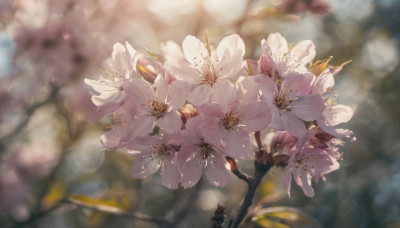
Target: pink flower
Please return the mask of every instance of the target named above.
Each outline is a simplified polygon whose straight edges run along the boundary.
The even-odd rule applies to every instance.
[[[5,154],[0,157],[0,213],[4,213],[11,214],[14,219],[21,221],[28,219],[31,216],[29,210],[33,201],[32,184],[39,179],[47,176],[58,163],[59,155],[58,149],[53,145],[43,143],[39,144],[11,146]]]
[[[204,170],[209,181],[213,186],[220,187],[224,186],[230,181],[230,173],[227,168],[227,162],[224,156],[224,148],[219,143],[215,143],[207,140],[200,129],[203,123],[203,119],[200,117],[195,117],[188,120],[186,127],[182,132],[182,144],[181,149],[178,155],[178,158],[182,167],[182,179],[181,183],[184,188],[189,188],[195,185],[200,179]]]
[[[296,71],[301,73],[308,72],[307,68],[305,66],[306,64],[311,62],[314,58],[316,53],[315,49],[315,45],[309,40],[305,40],[298,43],[291,48],[289,48],[286,39],[278,33],[273,33],[268,36],[267,40],[263,39],[261,42],[263,53],[260,58],[258,62],[258,71],[273,78],[284,78],[288,72],[292,71]]]
[[[25,25],[19,26],[14,32],[14,37],[17,47],[15,54],[15,58],[24,56],[36,64],[36,67],[43,71],[40,75],[40,79],[44,81],[49,78],[51,78],[53,83],[59,85],[64,84],[71,75],[74,69],[74,66],[72,60],[74,51],[67,38],[70,34],[72,29],[70,25],[61,19],[56,19],[47,22],[42,28],[32,28]],[[44,74],[46,77],[42,78]]]
[[[240,77],[237,84],[237,89],[228,81],[224,81],[214,86],[214,94],[211,102],[203,105],[199,107],[200,115],[204,117],[206,121],[202,128],[205,139],[218,143],[222,140],[226,143],[226,154],[235,158],[253,159],[253,150],[249,135],[250,131],[259,131],[267,127],[270,121],[270,109],[259,100],[259,84],[250,77]]]
[[[136,107],[132,101],[127,101],[124,105],[111,115],[114,125],[112,125],[110,130],[104,133],[101,137],[101,142],[103,146],[110,150],[113,150],[124,147],[129,139],[132,130],[129,125],[134,119],[136,112]]]
[[[325,103],[325,108],[322,114],[316,121],[319,127],[324,131],[328,133],[337,138],[348,137],[352,135],[352,131],[345,129],[335,129],[334,127],[339,124],[347,122],[352,118],[353,114],[353,110],[348,106],[337,104],[337,92],[331,90],[335,84],[333,75],[328,68],[323,73],[314,80],[312,87],[312,94],[317,94],[324,97]]]
[[[256,76],[256,79],[261,83],[262,97],[271,109],[272,110],[271,127],[277,130],[285,130],[296,137],[300,137],[306,133],[306,128],[302,120],[307,121],[314,121],[320,116],[325,107],[323,99],[320,95],[309,95],[311,84],[315,76],[310,73],[305,73],[289,72],[282,82],[279,89],[272,79],[264,75]]]
[[[334,161],[327,151],[323,149],[314,147],[312,145],[308,144],[308,140],[315,135],[317,129],[313,128],[305,135],[298,139],[295,149],[291,151],[290,156],[288,163],[286,167],[283,182],[284,186],[290,198],[290,192],[292,176],[298,186],[301,187],[305,195],[309,197],[314,197],[314,191],[311,185],[311,181],[313,176],[321,176],[325,174],[334,170],[332,167],[338,168],[338,166],[334,166]]]
[[[170,189],[176,189],[181,178],[176,154],[180,146],[180,138],[175,134],[168,134],[162,133],[160,138],[150,136],[146,136],[142,138],[137,138],[129,142],[126,147],[129,153],[136,157],[135,158],[131,173],[134,178],[145,178],[157,171],[161,166],[161,183],[166,187]]]
[[[136,62],[139,55],[127,41],[125,47],[119,43],[113,45],[112,62],[110,65],[110,71],[106,70],[105,75],[100,77],[100,80],[85,79],[84,82],[91,87],[93,95],[92,98],[92,102],[97,106],[99,111],[111,113],[124,104],[126,97],[126,84],[129,84],[131,78],[136,77]]]
[[[296,141],[294,137],[287,132],[285,131],[279,131],[275,133],[273,134],[275,134],[272,139],[269,145],[270,145],[270,151],[273,155],[275,153],[284,154],[289,154],[291,149],[295,145]]]
[[[244,42],[237,34],[233,34],[224,38],[219,44],[216,50],[212,50],[194,36],[187,36],[182,44],[184,55],[188,62],[178,59],[166,60],[165,65],[166,69],[172,72],[176,79],[186,81],[192,85],[192,91],[188,98],[188,101],[195,105],[201,105],[208,101],[212,96],[214,89],[213,90],[214,85],[223,80],[236,76],[242,67],[243,61],[243,56],[245,52]]]
[[[137,111],[134,120],[132,120],[130,126],[132,130],[130,137],[141,137],[151,133],[156,125],[167,132],[175,132],[181,129],[182,125],[182,121],[178,110],[185,104],[188,92],[189,92],[189,87],[187,83],[183,81],[173,81],[170,85],[167,79],[160,75],[158,75],[154,83],[154,87],[146,81],[138,78],[131,79],[131,83],[129,83],[129,87],[126,91],[128,98],[132,100],[135,103]]]

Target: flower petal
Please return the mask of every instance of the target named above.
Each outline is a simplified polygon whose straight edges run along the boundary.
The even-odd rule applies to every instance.
[[[317,123],[320,128],[325,132],[333,136],[338,138],[349,137],[354,134],[353,133],[353,132],[347,129],[335,129],[334,127],[327,125],[323,119],[322,118],[318,118],[320,119],[317,119]]]
[[[296,99],[298,95],[299,96],[304,95],[309,93],[311,88],[311,84],[315,77],[312,73],[307,73],[289,72],[283,81],[281,85],[280,92],[285,92],[290,99]]]
[[[294,179],[297,185],[302,188],[303,191],[305,195],[309,197],[313,197],[314,195],[314,191],[312,187],[311,186],[311,177],[309,177],[309,175],[300,168],[295,168],[293,173]]]
[[[321,96],[319,95],[306,95],[302,96],[297,100],[293,102],[293,105],[291,111],[292,113],[301,119],[307,121],[311,121],[315,120],[319,117],[320,117],[322,113],[325,108],[325,104]]]
[[[210,184],[216,187],[222,187],[229,183],[230,179],[230,173],[227,169],[226,166],[227,162],[225,158],[220,154],[216,152],[214,152],[209,156],[207,160],[206,174],[208,181],[209,179]]]
[[[182,168],[182,178],[181,185],[185,188],[189,188],[194,186],[200,179],[202,175],[205,164],[204,160],[199,157],[200,156],[196,156],[185,162]]]
[[[120,128],[120,127],[116,127],[111,130],[106,132],[101,136],[101,140],[100,140],[104,147],[105,147],[110,150],[114,150],[123,147],[128,139],[128,137],[126,133],[126,130]]]
[[[323,112],[323,115],[326,123],[332,126],[335,126],[339,124],[347,122],[351,119],[353,115],[353,111],[349,106],[341,105],[336,105],[332,106],[328,106]]]
[[[332,74],[328,72],[325,72],[320,75],[320,77],[319,75],[313,83],[313,88],[312,93],[321,95],[328,90],[328,89],[333,87],[335,83],[334,79],[333,74]]]
[[[308,63],[312,61],[314,58],[316,54],[315,46],[313,42],[309,40],[305,40],[296,44],[290,51],[287,59],[290,65],[294,68],[296,68],[300,66],[303,67]]]
[[[296,137],[299,137],[305,135],[307,132],[307,130],[303,122],[296,117],[296,116],[289,112],[290,113],[281,113],[280,118],[282,125],[282,127],[292,135]]]
[[[130,137],[133,138],[146,136],[152,132],[155,124],[154,122],[154,118],[153,118],[149,116],[141,116],[143,117],[139,117],[133,120],[128,124],[129,132],[131,132],[131,133]]]
[[[245,125],[247,129],[251,130],[252,131],[258,131],[262,130],[267,127],[271,120],[271,110],[265,103],[261,102],[253,102],[253,103],[242,105],[240,106],[240,110],[239,112],[242,119],[241,123]]]
[[[169,133],[173,133],[179,131],[182,127],[182,121],[179,112],[175,111],[171,111],[173,112],[167,112],[165,116],[157,120],[157,126]]]
[[[229,112],[229,106],[235,102],[236,100],[236,91],[234,87],[230,81],[228,80],[223,80],[223,81],[215,83],[214,85],[213,92],[212,102],[215,103],[219,104],[223,113],[225,113]]]
[[[193,36],[189,35],[184,40],[182,44],[184,54],[187,61],[193,65],[196,65],[199,61],[204,59],[208,57],[208,52],[204,45],[200,40]]]
[[[167,105],[173,108],[171,109],[174,110],[179,110],[186,102],[187,96],[188,98],[190,88],[189,87],[188,83],[184,81],[174,81],[170,84],[168,92]]]
[[[198,86],[189,94],[188,101],[193,104],[197,106],[201,105],[209,101],[213,93],[213,89],[210,86],[203,84]]]
[[[149,101],[154,99],[156,95],[152,85],[142,79],[137,78],[134,78],[130,79],[129,83],[127,83],[125,91],[130,99],[132,99],[135,104],[140,105],[148,105]]]
[[[169,85],[168,81],[165,77],[160,74],[156,77],[156,78],[154,82],[156,89],[155,94],[156,92],[156,99],[158,102],[165,103],[168,95],[168,89]]]
[[[149,156],[145,157],[137,156],[134,161],[131,171],[131,175],[135,178],[145,178],[157,171],[160,167],[161,165],[161,161],[158,157],[156,158]]]
[[[255,81],[255,77],[240,77],[237,81],[236,85],[238,92],[238,100],[242,100],[240,101],[245,104],[254,102],[258,101],[259,96],[260,92],[259,93],[260,86],[259,82]]]
[[[191,66],[186,62],[182,60],[174,59],[170,60],[167,60],[164,64],[165,68],[170,72],[171,72],[176,79],[185,81],[191,85],[200,83],[201,78],[199,72],[195,71],[197,70]]]
[[[123,69],[127,69],[129,68],[130,60],[130,56],[126,49],[121,43],[118,42],[113,45],[112,58],[116,64],[117,63]]]
[[[268,37],[266,41],[262,39],[261,44],[264,52],[265,52],[271,56],[275,62],[281,59],[283,55],[285,55],[288,51],[288,45],[286,40],[281,34],[277,33],[273,33],[268,36]]]
[[[177,189],[179,181],[180,181],[181,175],[179,171],[179,167],[175,158],[173,155],[166,154],[163,158],[163,164],[161,170],[161,184],[170,189]]]
[[[218,58],[221,60],[224,55],[226,50],[227,50],[230,52],[231,56],[235,55],[235,53],[239,53],[243,58],[243,56],[245,52],[245,46],[243,41],[241,37],[237,34],[233,34],[228,36],[227,36],[221,40],[218,46],[216,51],[217,51]]]
[[[293,168],[291,165],[287,165],[289,166],[286,166],[284,175],[283,179],[283,183],[284,189],[285,189],[287,193],[289,198],[290,198],[290,194],[292,178]]]
[[[219,120],[210,120],[212,121],[205,122],[201,127],[202,134],[206,140],[206,141],[211,142],[215,144],[220,144],[222,140],[226,133],[226,129],[217,121]]]
[[[249,132],[243,129],[229,129],[231,130],[227,130],[226,137],[225,136],[226,146],[226,154],[234,158],[247,159],[254,159],[252,144],[249,136]]]
[[[278,89],[275,83],[270,77],[263,75],[256,75],[258,76],[254,76],[255,80],[260,83],[261,97],[264,101],[270,104],[272,104],[275,98],[275,95],[278,91]]]

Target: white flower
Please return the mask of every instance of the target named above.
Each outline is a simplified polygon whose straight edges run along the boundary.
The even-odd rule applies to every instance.
[[[200,105],[205,103],[209,100],[213,93],[213,88],[215,84],[223,80],[236,76],[242,67],[243,61],[243,56],[245,52],[245,48],[243,40],[237,34],[233,34],[224,38],[219,44],[215,51],[211,51],[209,47],[204,45],[200,40],[193,36],[187,36],[182,44],[184,55],[187,61],[177,59],[167,60],[165,64],[166,69],[172,72],[175,78],[186,81],[192,85],[192,91],[187,100],[195,105]]]

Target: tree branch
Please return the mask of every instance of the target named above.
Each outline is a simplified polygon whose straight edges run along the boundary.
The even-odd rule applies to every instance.
[[[239,169],[236,162],[232,157],[227,156],[225,157],[229,164],[231,169],[231,172],[237,176],[240,179],[246,182],[246,183],[250,183],[249,182],[252,177],[250,176],[246,173]]]
[[[66,204],[71,204],[81,208],[85,208],[117,216],[122,217],[126,217],[140,220],[142,221],[155,223],[159,225],[168,225],[172,227],[172,224],[168,219],[152,217],[148,215],[139,213],[132,213],[122,210],[117,209],[113,210],[108,209],[84,204],[65,198],[55,205],[47,209],[32,215],[28,220],[21,222],[15,224],[6,228],[18,228],[25,227],[29,225],[53,211]]]
[[[43,217],[49,213],[55,210],[61,206],[62,204],[60,201],[59,203],[45,210],[44,210],[32,215],[28,220],[21,222],[19,222],[11,226],[5,227],[8,228],[19,228],[24,227],[30,224]]]
[[[254,165],[255,163],[255,168],[254,177],[251,177],[247,179],[248,188],[247,190],[244,198],[242,204],[238,210],[236,215],[233,219],[233,222],[230,223],[229,228],[237,228],[240,224],[246,215],[248,211],[248,209],[251,205],[256,191],[262,179],[268,172],[273,165],[273,163],[266,161],[264,162],[257,159],[256,159]],[[263,157],[258,153],[263,153],[265,152],[261,150],[257,152],[256,157]]]
[[[254,135],[255,137],[256,142],[259,150],[262,150],[262,145],[260,131],[255,131]]]
[[[5,146],[5,144],[9,142],[9,140],[18,135],[21,130],[26,126],[30,119],[37,109],[41,108],[41,107],[46,105],[51,102],[56,98],[56,96],[60,89],[60,87],[53,87],[47,98],[39,102],[38,102],[27,108],[24,118],[15,128],[12,132],[0,138],[0,152],[4,152],[2,150]]]

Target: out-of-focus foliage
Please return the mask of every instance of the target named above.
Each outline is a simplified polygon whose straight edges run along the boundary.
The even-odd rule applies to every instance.
[[[336,87],[340,92],[341,102],[355,109],[354,117],[346,126],[354,131],[357,141],[345,146],[340,170],[326,176],[327,180],[312,184],[316,193],[315,198],[305,198],[300,188],[293,187],[291,198],[287,198],[280,184],[280,170],[272,169],[264,179],[257,193],[245,227],[352,227],[400,227],[400,90],[400,70],[399,66],[400,46],[400,0],[325,0],[331,10],[314,7],[308,9],[301,5],[278,6],[279,1],[245,0],[202,1],[184,0],[116,1],[94,0],[79,1],[67,0],[3,0],[0,5],[0,166],[7,164],[7,179],[0,174],[0,227],[158,227],[154,223],[87,208],[92,207],[112,206],[130,213],[140,212],[157,218],[172,217],[171,211],[178,211],[183,201],[191,200],[178,227],[210,227],[210,219],[218,203],[226,206],[227,224],[236,211],[246,189],[246,184],[233,176],[230,184],[223,188],[213,188],[205,179],[194,189],[169,190],[161,186],[158,175],[154,175],[144,180],[133,179],[130,174],[133,158],[124,151],[106,151],[99,142],[99,137],[112,122],[105,117],[95,124],[100,117],[91,102],[82,78],[100,76],[108,66],[102,62],[110,55],[113,42],[129,41],[143,52],[153,53],[153,57],[162,52],[159,44],[170,39],[180,44],[185,36],[191,34],[203,38],[205,33],[212,44],[227,34],[237,33],[244,39],[246,46],[246,58],[258,59],[261,51],[259,40],[267,37],[272,32],[279,32],[291,42],[307,39],[315,40],[318,59],[329,59],[329,63],[336,66],[351,60],[336,77]],[[19,39],[31,37],[42,28],[51,30],[56,25],[49,22],[67,21],[71,27],[61,27],[71,36],[63,36],[62,55],[48,55],[46,61],[34,55],[19,53],[18,34],[26,34]],[[251,172],[252,162],[240,162],[241,169]],[[321,62],[313,70],[319,73],[327,62]],[[71,9],[73,14],[65,16],[59,10]],[[49,16],[49,1],[56,15]],[[66,203],[66,198],[83,207]],[[63,79],[54,83],[58,75]],[[71,40],[82,42],[77,46]],[[51,68],[42,67],[51,62]],[[22,43],[29,44],[29,39]]]
[[[303,226],[307,227],[316,226],[316,222],[311,218],[297,209],[288,207],[271,207],[269,208],[261,209],[257,214],[252,220],[254,221],[257,226],[264,227],[299,227]]]

